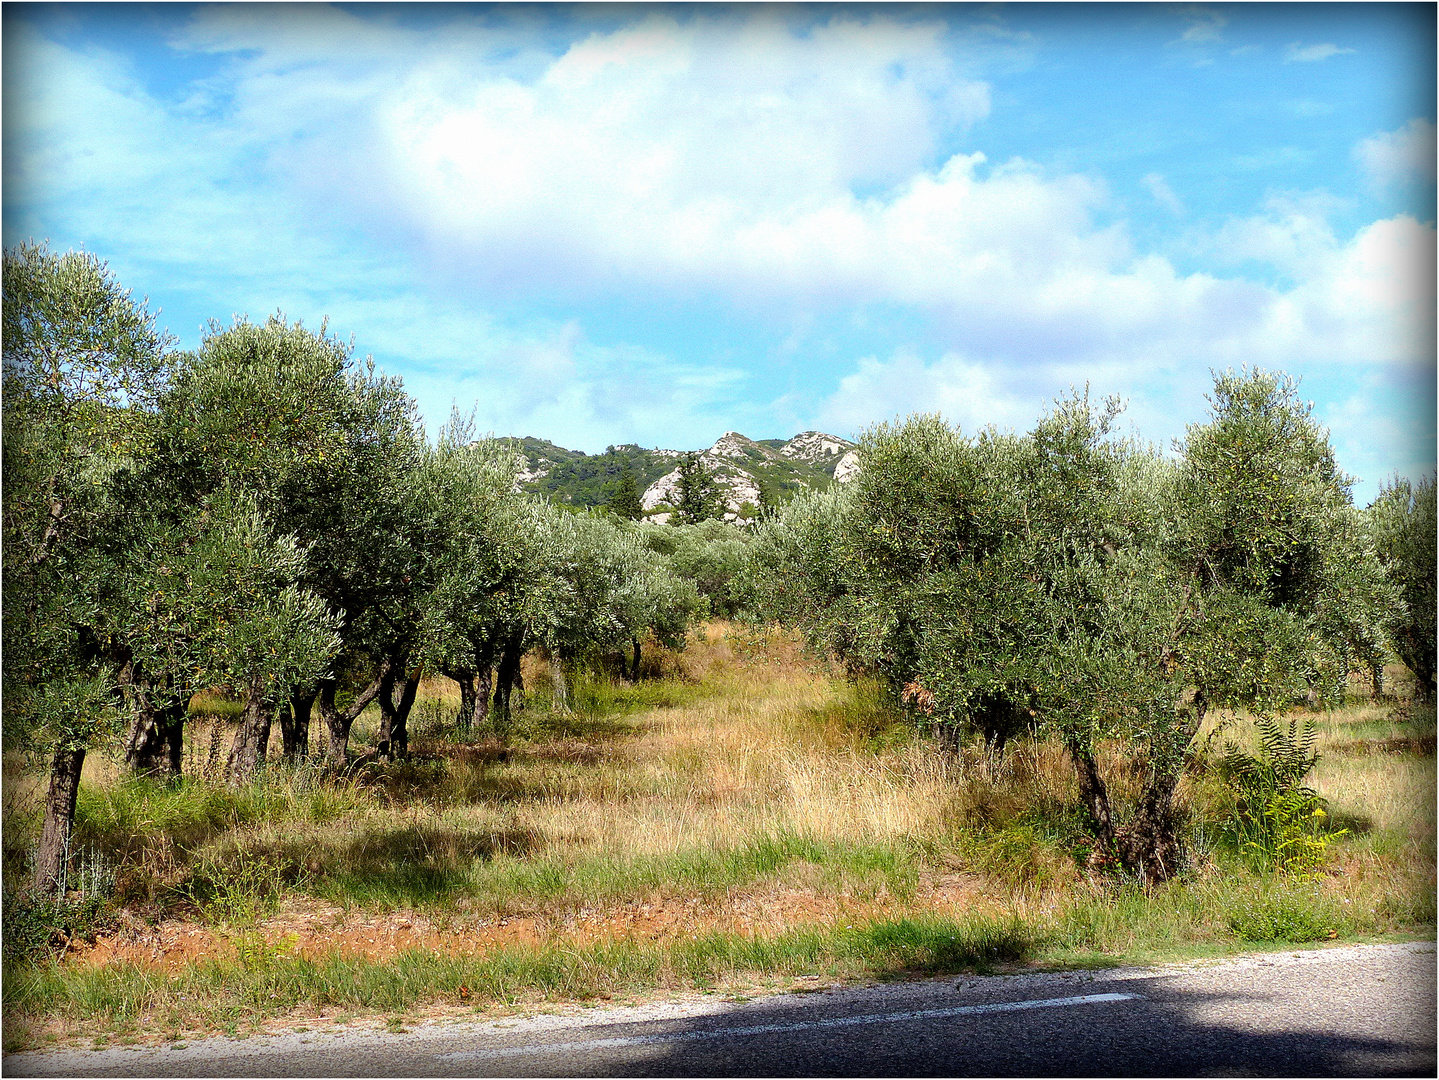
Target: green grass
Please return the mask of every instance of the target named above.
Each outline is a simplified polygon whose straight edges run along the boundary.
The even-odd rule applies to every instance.
[[[585,1001],[664,991],[721,989],[757,982],[781,989],[793,978],[815,976],[828,980],[875,980],[1015,970],[1015,966],[1063,970],[1216,955],[1242,947],[1285,945],[1413,931],[1388,912],[1352,910],[1304,883],[1177,883],[1153,893],[1124,888],[1097,893],[1044,918],[916,917],[805,927],[770,936],[708,931],[665,943],[624,937],[586,943],[556,942],[535,947],[509,946],[475,957],[413,948],[383,962],[331,954],[309,959],[258,941],[231,959],[204,961],[171,975],[125,963],[96,969],[53,962],[6,966],[6,1008],[20,1029],[6,1033],[13,1048],[33,1044],[33,1020],[48,1016],[80,1025],[95,1038],[158,1029],[175,1036],[248,1027],[275,1016],[300,1019],[341,1014],[405,1014],[419,1007],[437,1005],[475,1009],[553,1001]]]
[[[697,846],[671,854],[640,856],[578,850],[530,852],[535,839],[521,832],[466,834],[408,826],[399,830],[360,834],[339,851],[327,850],[301,888],[308,894],[346,906],[380,909],[453,907],[462,900],[467,911],[500,914],[539,913],[562,915],[593,904],[617,904],[652,896],[713,897],[769,880],[783,880],[787,871],[803,868],[809,883],[863,895],[885,889],[899,897],[912,896],[923,862],[918,846],[907,843],[844,844],[791,834],[761,835],[740,846],[716,849]],[[244,862],[281,867],[304,864],[312,842],[249,847]]]
[[[382,963],[333,955],[308,960],[272,950],[193,965],[171,977],[131,965],[79,969],[54,963],[10,968],[6,973],[6,998],[17,1016],[47,1015],[85,1021],[91,1031],[123,1032],[154,1016],[171,1032],[215,1030],[299,1011],[309,1015],[346,1011],[395,1013],[438,1002],[482,1007],[538,1000],[583,1000],[664,989],[706,989],[743,977],[820,975],[827,978],[882,978],[993,970],[995,965],[1025,961],[1042,946],[1030,929],[1016,921],[902,919],[851,927],[807,928],[772,937],[748,937],[732,933],[708,933],[662,946],[626,938],[577,946],[509,947],[478,958],[413,949]]]

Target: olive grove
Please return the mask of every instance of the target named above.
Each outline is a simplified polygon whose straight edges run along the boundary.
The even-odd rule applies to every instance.
[[[1266,715],[1305,698],[1340,698],[1350,671],[1376,667],[1403,601],[1382,565],[1326,439],[1286,376],[1257,371],[1216,376],[1209,421],[1191,425],[1174,458],[1113,433],[1117,402],[1096,406],[1085,394],[1061,402],[1026,436],[986,431],[968,438],[934,416],[877,426],[861,440],[859,477],[848,486],[799,500],[759,530],[748,583],[764,613],[797,626],[856,672],[873,673],[952,741],[971,729],[998,756],[1008,739],[1032,726],[1055,733],[1068,751],[1099,863],[1113,862],[1149,881],[1173,876],[1185,856],[1176,786],[1208,709],[1241,706]],[[1096,750],[1103,740],[1116,742],[1143,779],[1138,803],[1119,821]]]
[[[84,755],[94,746],[116,747],[134,772],[175,776],[181,769],[187,710],[195,693],[221,687],[244,705],[226,764],[230,780],[244,782],[263,768],[277,721],[283,755],[295,763],[309,756],[311,715],[319,709],[319,764],[335,772],[348,766],[351,727],[368,704],[379,707],[378,753],[404,757],[417,684],[426,673],[450,676],[461,686],[461,723],[507,721],[522,654],[535,647],[547,652],[563,706],[566,665],[599,652],[637,656],[647,634],[676,645],[705,606],[695,588],[623,520],[569,513],[517,492],[511,453],[475,439],[458,416],[430,443],[404,387],[329,334],[282,318],[211,325],[197,350],[182,353],[96,257],[23,244],[4,255],[4,677],[6,746],[47,760],[51,776],[34,882],[44,889],[62,887]]]

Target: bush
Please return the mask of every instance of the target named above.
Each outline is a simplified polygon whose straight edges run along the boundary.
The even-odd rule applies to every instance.
[[[28,892],[7,892],[4,898],[3,921],[3,951],[5,960],[34,959],[49,951],[61,951],[72,941],[89,941],[116,926],[117,914],[108,897],[84,894],[60,897]]]
[[[74,859],[75,865],[69,876],[72,889],[59,895],[26,890],[6,889],[3,904],[3,951],[5,960],[32,959],[47,951],[62,950],[73,940],[89,941],[116,925],[117,915],[112,899],[115,889],[116,874],[114,865],[100,853],[88,848]]]

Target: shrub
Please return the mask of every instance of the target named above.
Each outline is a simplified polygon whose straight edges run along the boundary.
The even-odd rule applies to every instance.
[[[6,961],[34,958],[49,950],[61,950],[74,940],[90,941],[116,924],[117,914],[112,898],[115,890],[116,874],[114,865],[100,853],[87,848],[73,859],[75,866],[68,876],[72,889],[59,893],[6,889],[3,904],[3,951]]]

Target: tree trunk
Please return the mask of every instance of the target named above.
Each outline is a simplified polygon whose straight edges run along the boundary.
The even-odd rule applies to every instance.
[[[640,638],[635,638],[632,643],[633,645],[633,658],[631,674],[630,675],[631,681],[639,681],[640,677],[640,671],[642,643]]]
[[[481,728],[488,722],[490,714],[490,703],[493,684],[493,669],[487,665],[479,670],[475,677],[475,695],[471,725],[475,728]]]
[[[309,748],[309,730],[313,707],[318,691],[312,688],[307,690],[296,689],[289,703],[280,709],[280,719],[284,757],[288,762],[297,763],[307,759]]]
[[[67,880],[70,837],[73,824],[80,777],[86,753],[83,748],[57,750],[53,759],[50,783],[45,804],[41,839],[36,855],[34,883],[38,891],[64,892]]]
[[[1102,863],[1114,846],[1114,832],[1106,786],[1099,772],[1091,750],[1077,740],[1065,739],[1076,772],[1082,801],[1090,818],[1091,827],[1098,842],[1096,864]]]
[[[550,652],[548,661],[553,694],[554,711],[561,713],[566,713],[570,711],[568,703],[568,687],[562,659],[558,652]]]
[[[1168,744],[1151,748],[1151,769],[1134,819],[1115,836],[1115,851],[1125,868],[1136,873],[1144,883],[1158,883],[1168,880],[1182,867],[1186,854],[1180,827],[1181,819],[1174,797],[1186,763],[1189,746],[1202,723],[1208,705],[1202,694],[1197,694],[1191,707],[1189,717],[1175,732]]]
[[[402,663],[393,664],[383,681],[377,697],[381,708],[382,718],[377,741],[377,750],[380,756],[392,759],[408,757],[407,719],[413,706],[422,669],[418,666],[410,674],[404,674]],[[393,697],[397,674],[400,682],[400,699],[397,703]]]
[[[247,689],[245,706],[239,729],[236,733],[228,761],[227,772],[231,783],[240,783],[252,779],[264,764],[275,710],[273,704],[264,698],[261,680],[257,675]]]
[[[512,690],[518,689],[523,692],[522,681],[520,675],[521,645],[518,640],[505,646],[502,652],[495,678],[494,709],[496,722],[503,728],[508,725],[512,715]],[[520,706],[519,702],[515,702],[514,707],[516,712]]]
[[[1180,775],[1176,772],[1167,776],[1152,776],[1142,796],[1135,818],[1117,833],[1115,840],[1116,854],[1126,869],[1137,874],[1143,883],[1158,883],[1169,879],[1180,868],[1185,854],[1173,797]]]
[[[189,705],[184,701],[171,701],[161,706],[155,706],[149,694],[138,692],[132,695],[133,718],[125,749],[125,764],[134,774],[156,776],[178,776],[182,773],[183,729]]]
[[[321,716],[326,725],[326,747],[324,756],[327,768],[338,773],[348,765],[348,739],[353,722],[379,691],[382,683],[390,668],[390,663],[387,659],[381,665],[380,671],[368,687],[360,693],[348,708],[342,712],[338,710],[335,700],[338,687],[336,679],[326,679],[319,684],[318,695]]]
[[[376,735],[376,750],[379,757],[390,758],[391,734],[395,709],[392,696],[396,674],[394,665],[387,663],[385,671],[382,676],[380,688],[376,697],[381,713],[381,718]]]
[[[326,737],[324,757],[327,768],[337,773],[348,765],[348,739],[353,717],[347,717],[338,711],[335,704],[336,680],[328,679],[321,682],[318,694],[320,714],[325,725]]]
[[[157,687],[150,684],[138,669],[128,649],[122,649],[115,658],[121,661],[117,676],[121,697],[129,708],[132,718],[126,740],[124,760],[127,768],[137,775],[178,776],[182,770],[183,725],[188,711],[188,694],[184,700],[175,701],[170,687]]]
[[[393,705],[390,734],[391,742],[391,749],[393,756],[401,759],[408,758],[408,745],[407,720],[412,710],[421,676],[422,667],[417,666],[403,681],[400,701]]]
[[[471,728],[475,712],[476,682],[476,672],[470,669],[448,669],[442,669],[442,674],[456,682],[459,686],[461,699],[459,708],[456,715],[456,727],[462,731],[467,731]]]

